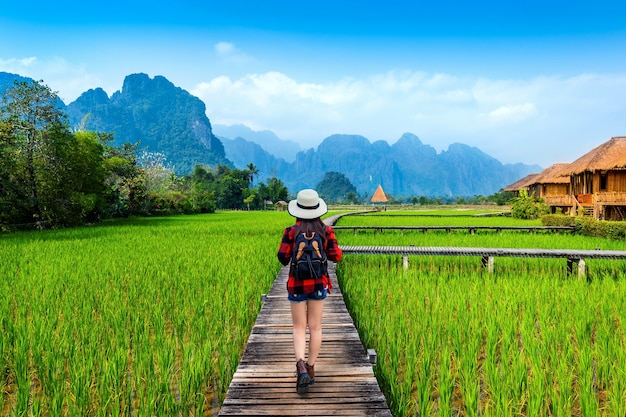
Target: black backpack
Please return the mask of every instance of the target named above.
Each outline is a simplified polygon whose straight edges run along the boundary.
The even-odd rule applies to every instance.
[[[323,246],[322,238],[314,231],[307,234],[303,232],[296,226],[297,233],[293,250],[291,264],[292,268],[292,274],[295,278],[300,279],[319,278],[327,273],[327,258]]]

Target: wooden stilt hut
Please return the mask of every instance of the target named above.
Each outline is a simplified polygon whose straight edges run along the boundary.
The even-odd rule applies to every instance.
[[[386,208],[384,204],[388,202],[388,199],[386,195],[383,190],[382,186],[380,185],[379,184],[371,199],[371,201],[377,209],[378,210],[386,210]]]
[[[502,191],[508,192],[512,193],[514,197],[519,197],[519,189],[523,189],[530,193],[529,187],[533,182],[533,180],[540,174],[534,173],[526,176],[502,189]]]
[[[626,137],[614,137],[597,147],[570,164],[567,171],[569,171],[571,192],[576,209],[582,211],[586,215],[593,215],[596,219],[617,220],[626,220]]]
[[[551,213],[571,213],[573,204],[570,192],[570,177],[568,172],[569,163],[556,163],[545,169],[540,174],[533,178],[529,187],[529,194],[533,195],[544,200],[546,204],[550,207]]]

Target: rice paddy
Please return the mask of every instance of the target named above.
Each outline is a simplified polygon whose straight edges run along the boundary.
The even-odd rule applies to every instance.
[[[286,212],[225,212],[208,215],[137,219],[86,228],[0,235],[0,297],[0,416],[211,416],[219,410],[260,307],[260,295],[267,292],[281,267],[275,257],[283,228],[294,221]],[[480,260],[466,257],[411,257],[408,270],[403,268],[401,256],[375,255],[347,255],[337,268],[342,290],[365,347],[377,349],[379,361],[374,370],[395,416],[626,416],[625,262],[589,260],[587,281],[567,274],[564,260],[499,258],[493,275],[481,271]],[[491,231],[367,231],[337,230],[340,245],[396,245],[596,249],[626,249],[625,242],[577,236],[566,233]],[[471,217],[467,213],[401,213],[342,217],[338,225],[536,225],[540,223],[500,217]]]
[[[217,410],[226,393],[260,306],[260,295],[270,287],[280,267],[275,255],[283,229],[291,220],[285,213],[238,213],[139,219],[106,226],[1,236],[0,285],[0,416],[132,416],[210,415]]]
[[[498,259],[496,274],[481,273],[479,259],[459,257],[412,257],[409,269],[404,269],[400,256],[370,255],[347,255],[338,266],[338,274],[344,295],[365,346],[376,349],[380,361],[375,370],[394,416],[623,416],[626,412],[626,340],[624,334],[626,277],[624,261],[594,261],[590,280],[581,280],[567,274],[563,260]],[[598,247],[624,250],[624,242],[587,238],[568,234],[513,232],[485,232],[472,235],[466,232],[363,232],[337,231],[341,245],[396,245],[555,248],[586,249]],[[398,217],[382,215],[343,217],[338,225],[444,224],[478,224],[474,218]],[[492,224],[515,223],[515,219],[489,218]]]

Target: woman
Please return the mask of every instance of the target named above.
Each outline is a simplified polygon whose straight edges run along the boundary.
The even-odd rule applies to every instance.
[[[297,376],[296,389],[299,394],[308,393],[308,386],[314,383],[314,368],[322,343],[322,330],[321,325],[324,301],[330,291],[332,284],[326,269],[319,277],[307,278],[296,278],[293,263],[292,264],[287,282],[288,300],[290,301],[293,326],[293,341],[296,360],[296,368]],[[333,228],[324,224],[320,217],[327,212],[327,206],[323,199],[319,198],[318,193],[312,189],[304,189],[299,192],[296,200],[289,201],[288,212],[297,219],[295,225],[285,228],[278,253],[279,260],[284,266],[291,262],[296,240],[299,233],[303,233],[310,238],[316,234],[321,237],[324,252],[328,260],[338,262],[342,256],[342,252],[338,245]],[[310,334],[308,360],[305,360],[306,348],[306,332],[307,326]]]

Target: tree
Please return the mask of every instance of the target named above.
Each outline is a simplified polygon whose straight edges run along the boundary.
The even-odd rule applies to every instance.
[[[93,132],[76,132],[67,148],[65,157],[66,167],[70,167],[65,176],[66,185],[69,191],[68,215],[69,223],[75,225],[97,220],[106,210],[104,197],[106,173],[104,166],[104,144],[107,136]]]
[[[138,163],[141,168],[144,179],[144,198],[145,196],[143,211],[148,213],[152,210],[156,200],[163,197],[170,188],[175,178],[172,174],[174,173],[173,169],[166,165],[166,157],[163,153],[143,151],[139,156]]]
[[[202,165],[197,165],[191,175],[187,175],[184,182],[190,187],[190,192],[191,208],[193,212],[206,213],[211,213],[215,211],[216,207],[215,198],[215,194],[212,190],[212,184],[215,178],[213,173]]]
[[[331,171],[330,172],[326,172],[323,178],[318,184],[316,188],[318,191],[321,197],[330,202],[339,202],[346,201],[348,193],[352,193],[356,194],[356,188],[343,173]]]
[[[360,199],[357,193],[353,191],[349,191],[348,193],[347,191],[345,198],[345,202],[351,204],[360,204]]]
[[[53,226],[65,220],[64,213],[57,211],[66,208],[68,185],[65,180],[68,173],[65,159],[67,148],[73,137],[68,127],[65,115],[59,107],[60,101],[58,95],[40,82],[16,81],[13,87],[6,90],[2,96],[0,108],[0,115],[4,124],[3,135],[10,140],[4,142],[5,147],[3,155],[13,157],[14,167],[10,176],[16,195],[28,198],[19,203],[29,223],[34,221],[38,228],[44,228],[48,223]]]
[[[247,166],[248,171],[249,175],[249,180],[250,184],[253,184],[254,180],[254,178],[259,172],[258,168],[252,163],[249,163]]]
[[[104,158],[103,165],[106,174],[104,197],[108,206],[107,217],[124,217],[139,213],[140,207],[144,197],[142,176],[141,171],[137,164],[136,153],[137,144],[132,144],[127,142],[117,147],[105,144]],[[110,134],[106,142],[111,142]]]
[[[276,177],[272,177],[268,179],[268,184],[260,183],[259,186],[259,195],[263,201],[271,201],[275,203],[282,200],[287,200],[288,196],[288,190],[282,181]]]

